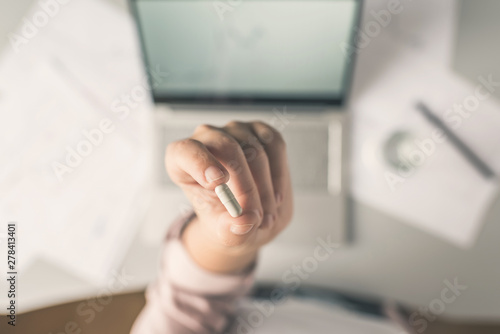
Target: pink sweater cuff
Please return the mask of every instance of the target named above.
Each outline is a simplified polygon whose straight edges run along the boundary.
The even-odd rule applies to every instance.
[[[195,216],[191,214],[174,222],[169,230],[163,250],[160,273],[156,281],[148,287],[146,294],[146,305],[133,326],[131,334],[185,334],[189,333],[205,334],[222,333],[229,329],[233,321],[237,308],[237,301],[243,297],[250,289],[253,283],[254,265],[240,275],[222,275],[213,273],[203,269],[196,264],[184,247],[180,239],[183,228]]]
[[[243,286],[251,286],[253,282],[253,266],[243,273],[238,275],[223,275],[210,272],[198,266],[188,253],[180,240],[172,240],[166,245],[164,253],[163,265],[165,269],[165,273],[169,278],[172,286],[197,294],[204,295],[221,295],[235,293],[241,291]]]

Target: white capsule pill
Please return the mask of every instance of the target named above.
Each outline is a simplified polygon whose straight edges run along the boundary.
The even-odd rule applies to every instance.
[[[239,217],[242,213],[242,209],[240,205],[232,192],[229,187],[225,184],[221,184],[214,189],[216,193],[221,202],[232,217]]]

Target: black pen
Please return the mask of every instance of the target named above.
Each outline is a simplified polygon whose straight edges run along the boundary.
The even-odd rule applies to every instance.
[[[434,125],[443,131],[445,135],[449,138],[451,142],[462,154],[486,179],[490,179],[496,176],[493,170],[475,153],[438,117],[422,102],[418,102],[416,107],[424,116],[428,120]]]

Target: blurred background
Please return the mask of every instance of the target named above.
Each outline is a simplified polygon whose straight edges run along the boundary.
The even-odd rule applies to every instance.
[[[173,91],[175,76],[167,67],[143,66],[140,37],[128,4],[122,0],[0,1],[0,198],[2,252],[6,251],[7,223],[17,223],[17,309],[20,326],[38,325],[37,330],[24,326],[32,333],[69,333],[79,327],[83,333],[126,333],[143,303],[142,291],[157,273],[159,250],[166,230],[173,218],[189,212],[189,205],[164,173],[162,157],[167,142],[187,136],[200,123],[222,124],[233,119],[261,119],[282,130],[288,142],[298,209],[291,228],[275,243],[264,250],[258,271],[258,282],[280,283],[282,273],[311,254],[320,237],[329,235],[341,248],[311,273],[303,285],[327,288],[361,297],[398,303],[409,309],[408,327],[434,333],[500,333],[500,206],[497,175],[500,171],[500,46],[498,42],[500,2],[493,0],[390,1],[368,0],[362,4],[360,27],[356,27],[354,11],[345,31],[359,34],[355,47],[338,42],[324,52],[333,52],[353,75],[347,75],[339,90],[349,98],[337,106],[306,106],[283,101],[235,110],[224,104],[225,112],[196,105],[187,109],[163,99],[157,89],[153,100],[151,86]],[[222,14],[213,6],[214,21],[229,24],[245,13],[245,2],[220,2],[230,9]],[[8,304],[6,279],[2,278],[0,301],[3,311]],[[443,289],[460,286],[453,301],[443,301]],[[261,30],[250,30],[256,39],[266,35]],[[7,263],[1,263],[2,275],[7,275]],[[288,78],[276,83],[280,88]]]

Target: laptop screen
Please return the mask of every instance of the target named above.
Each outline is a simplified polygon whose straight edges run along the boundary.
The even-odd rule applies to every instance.
[[[359,14],[359,0],[221,0],[132,0],[131,4],[139,30],[145,63],[148,68],[158,68],[169,74],[164,81],[152,83],[153,95],[156,102],[212,102],[216,103],[241,102],[257,103],[262,102],[311,103],[342,104],[348,89],[352,59],[348,56]]]

